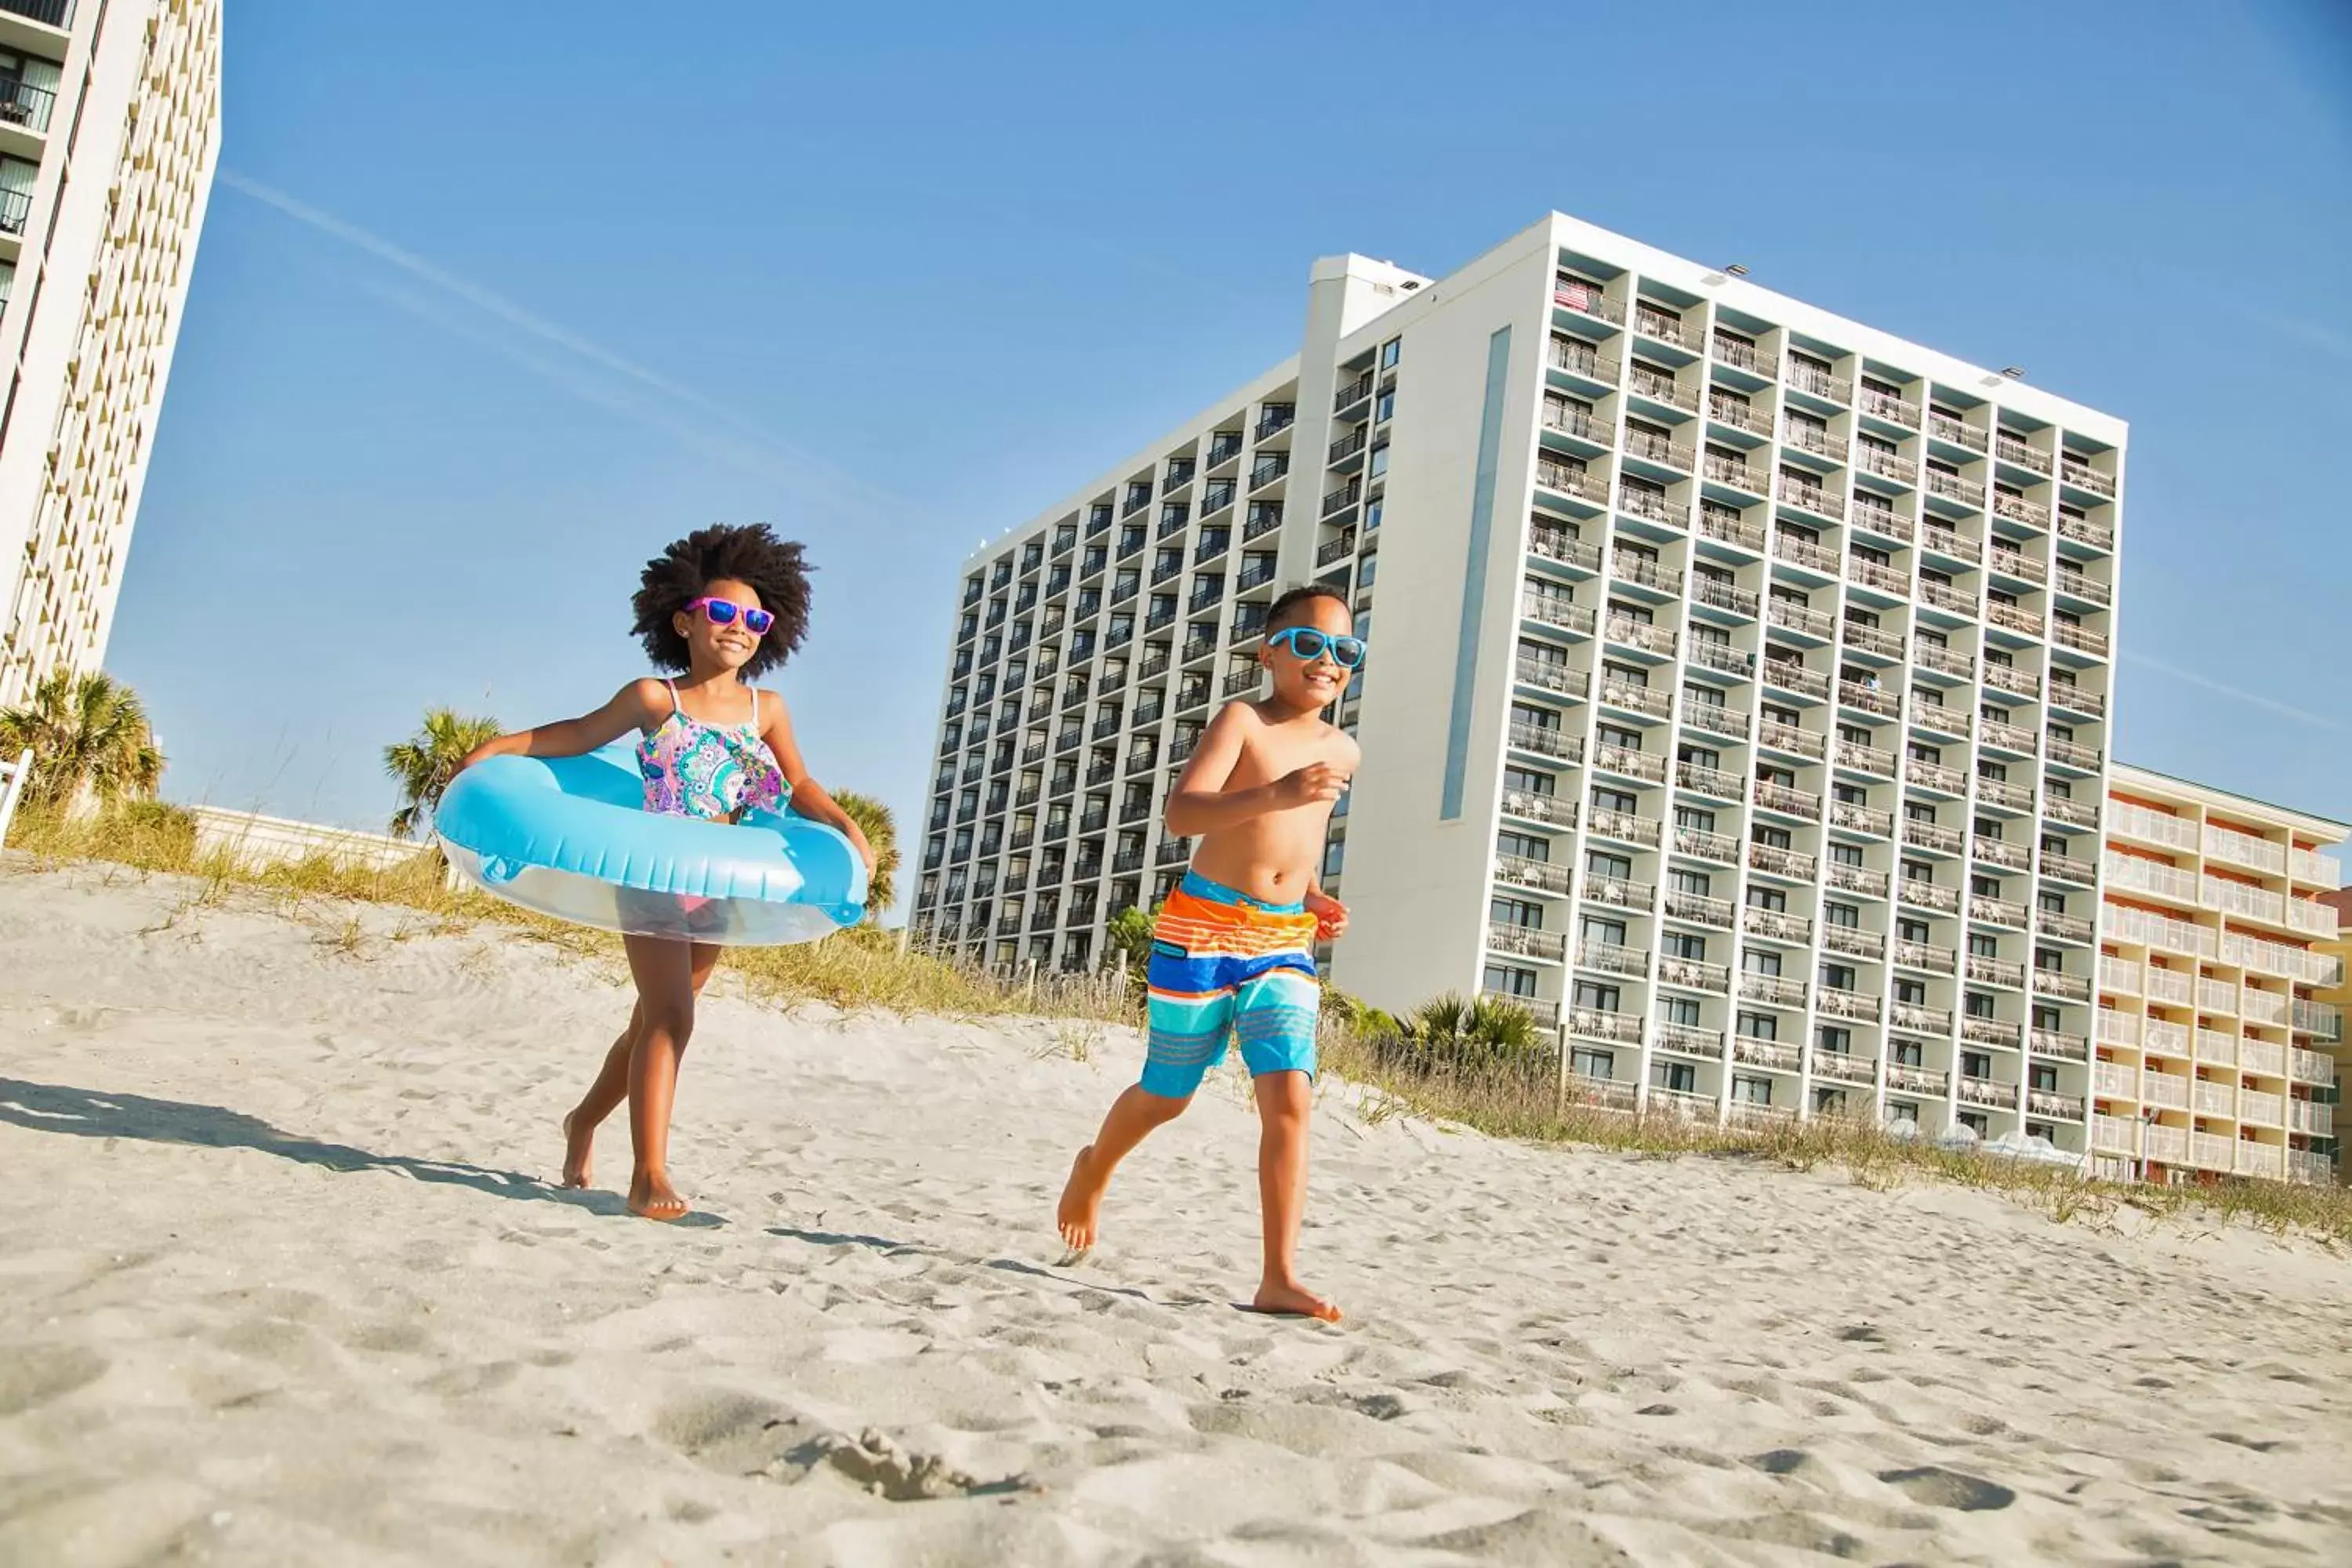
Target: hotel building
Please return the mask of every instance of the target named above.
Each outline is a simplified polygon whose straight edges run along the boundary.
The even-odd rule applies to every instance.
[[[2318,947],[2336,934],[2336,910],[2324,899],[2340,885],[2341,864],[2319,851],[2344,840],[2347,826],[2125,765],[2110,770],[2091,1119],[2094,1173],[2174,1182],[2228,1173],[2321,1182],[2332,1179],[2334,1051],[2341,1041],[2341,1010],[2319,993],[2343,984],[2343,959]],[[2029,1111],[2048,1099],[2045,1084],[2029,1084]],[[2077,1110],[2071,1100],[2047,1109]]]
[[[94,669],[103,658],[220,142],[221,0],[0,0],[0,705],[18,701],[51,669]]]
[[[1392,1010],[1451,989],[1507,995],[1555,1033],[1570,1085],[1600,1101],[1759,1119],[1843,1111],[1994,1137],[2032,1131],[2085,1155],[2125,428],[2117,418],[1556,214],[1440,280],[1351,256],[1313,268],[1301,350],[964,563],[913,912],[919,935],[992,963],[1093,966],[1108,915],[1151,901],[1189,854],[1160,825],[1166,791],[1220,700],[1258,692],[1255,638],[1280,587],[1321,578],[1349,595],[1373,653],[1336,716],[1360,735],[1365,761],[1334,822],[1324,879],[1354,912],[1333,982]]]

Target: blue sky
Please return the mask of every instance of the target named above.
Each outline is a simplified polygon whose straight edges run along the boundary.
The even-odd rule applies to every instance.
[[[1309,261],[1351,248],[1442,274],[1555,207],[1678,253],[1748,266],[1756,281],[2129,418],[2118,752],[2126,760],[2352,819],[2352,545],[2344,453],[2352,436],[2352,28],[2331,4],[1693,5],[1656,11],[1523,5],[847,7],[711,3],[674,22],[646,4],[321,5],[311,0],[237,0],[229,7],[226,148],[108,663],[144,694],[171,759],[167,795],[376,826],[394,805],[378,753],[444,702],[518,726],[586,710],[642,668],[625,632],[635,569],[667,540],[705,521],[764,520],[807,542],[820,570],[811,644],[780,679],[819,778],[918,806],[961,555],[1296,348]]]

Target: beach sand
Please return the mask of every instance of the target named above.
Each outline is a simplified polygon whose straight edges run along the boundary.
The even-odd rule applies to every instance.
[[[628,1005],[614,970],[488,927],[446,931],[393,909],[189,907],[189,886],[14,862],[0,887],[0,1562],[14,1563],[2347,1563],[2352,1553],[2352,1264],[2311,1244],[2179,1223],[2060,1226],[1990,1195],[1933,1186],[1869,1191],[1836,1173],[1516,1146],[1373,1111],[1345,1084],[1323,1086],[1305,1270],[1350,1313],[1337,1329],[1239,1312],[1255,1280],[1255,1122],[1238,1079],[1221,1079],[1121,1173],[1097,1255],[1064,1268],[1051,1211],[1070,1156],[1140,1059],[1128,1031],[779,1012],[716,983],[683,1073],[674,1152],[694,1219],[665,1227],[625,1215],[625,1124],[607,1126],[595,1194],[557,1192],[559,1124]]]

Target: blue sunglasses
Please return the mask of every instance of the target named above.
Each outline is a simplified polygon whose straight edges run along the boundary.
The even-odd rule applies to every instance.
[[[1265,638],[1267,646],[1286,647],[1302,662],[1311,663],[1328,654],[1339,668],[1352,670],[1361,667],[1368,647],[1363,639],[1351,636],[1334,636],[1317,628],[1300,626],[1284,628]]]

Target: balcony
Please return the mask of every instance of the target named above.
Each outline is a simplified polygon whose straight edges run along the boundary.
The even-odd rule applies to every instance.
[[[1631,552],[1621,546],[1612,557],[1612,575],[1620,581],[1650,588],[1667,595],[1680,595],[1685,580],[1681,572],[1662,565],[1654,560]]]
[[[1290,454],[1286,451],[1262,455],[1253,466],[1249,477],[1248,489],[1254,492],[1266,487],[1288,473]]]
[[[1788,530],[1776,530],[1771,550],[1775,557],[1832,576],[1839,573],[1840,562],[1836,552]]]
[[[1626,387],[1629,392],[1686,412],[1696,413],[1701,405],[1698,387],[1681,385],[1674,376],[1660,374],[1637,363],[1631,367]]]
[[[1749,733],[1750,721],[1748,713],[1717,704],[1686,700],[1682,717],[1685,728],[1735,739],[1743,739]]]
[[[1903,657],[1904,644],[1900,637],[1881,627],[1849,619],[1841,624],[1840,640],[1847,647],[1887,659],[1897,659]]]
[[[1582,697],[1590,690],[1591,671],[1570,667],[1563,661],[1521,657],[1515,662],[1515,677],[1519,683],[1542,690],[1574,697]]]
[[[1688,658],[1692,665],[1746,679],[1754,673],[1754,655],[1731,644],[1695,639],[1688,649]],[[1706,589],[1714,584],[1701,584],[1701,593],[1694,597],[1706,598]],[[1754,600],[1750,595],[1751,611]]]
[[[1569,866],[1517,855],[1498,854],[1496,858],[1496,874],[1498,880],[1511,885],[1566,897],[1571,890],[1572,874]]]
[[[1614,356],[1604,358],[1578,340],[1556,336],[1551,341],[1548,363],[1550,368],[1608,386],[1616,386],[1620,380],[1620,364]]]
[[[1956,973],[1958,955],[1954,949],[1922,942],[1906,941],[1895,943],[1895,961],[1898,966],[1947,974]]]
[[[1850,581],[1896,597],[1908,596],[1911,590],[1911,578],[1906,571],[1857,554],[1849,554],[1844,573]]]
[[[1982,547],[1979,540],[1929,524],[1921,531],[1921,542],[1926,549],[1937,554],[1969,564],[1976,564],[1981,560]],[[1961,596],[1969,605],[1973,606],[1974,597],[1970,595]]]
[[[1571,1034],[1621,1044],[1636,1045],[1640,1043],[1642,1027],[1640,1016],[1588,1008],[1575,1008],[1570,1012],[1569,1030]]]
[[[1661,842],[1662,824],[1659,819],[1643,816],[1636,814],[1608,809],[1594,809],[1586,821],[1590,833],[1645,847],[1656,847]]]
[[[1499,807],[1504,815],[1566,829],[1576,826],[1578,804],[1576,800],[1532,791],[1514,789],[1504,791]]]
[[[1775,497],[1780,503],[1800,508],[1822,518],[1836,521],[1843,520],[1845,514],[1845,502],[1843,497],[1820,486],[1798,482],[1784,474],[1776,489]],[[1834,574],[1837,569],[1835,554],[1830,554],[1825,570]]]
[[[1605,704],[1646,716],[1662,719],[1668,716],[1671,705],[1668,693],[1617,679],[1604,679],[1601,684],[1601,700]]]
[[[1489,1001],[1516,1007],[1528,1014],[1538,1026],[1548,1028],[1557,1027],[1559,1016],[1559,1003],[1534,996],[1488,988],[1482,992],[1482,997]]]
[[[2088,1042],[2084,1036],[2068,1032],[2037,1028],[2031,1032],[2030,1039],[2032,1050],[2038,1056],[2081,1063],[2088,1060]]]
[[[2025,440],[2009,431],[2003,430],[1997,433],[1994,444],[1995,456],[2001,460],[2045,476],[2053,473],[2053,460],[2052,455],[2035,448]]]
[[[2053,623],[2049,629],[2051,640],[2060,647],[2101,658],[2107,657],[2110,642],[2105,634],[2091,630],[2071,622],[2060,620]]]
[[[1533,555],[1591,572],[1599,571],[1601,556],[1597,547],[1580,541],[1563,531],[1537,527],[1531,531],[1528,549]]]
[[[1375,373],[1369,369],[1349,383],[1339,387],[1335,393],[1333,406],[1335,411],[1343,410],[1370,395],[1375,384]]]
[[[1813,821],[1820,819],[1822,797],[1812,793],[1777,784],[1759,780],[1756,784],[1755,796],[1758,806],[1761,809]]]
[[[1628,456],[1660,464],[1686,474],[1694,470],[1696,464],[1696,449],[1692,445],[1637,428],[1628,428],[1624,448]]]
[[[1675,853],[1724,864],[1736,863],[1738,852],[1738,840],[1731,836],[1708,830],[1678,826],[1675,830],[1671,846]]]
[[[1827,884],[1831,889],[1875,900],[1884,900],[1889,892],[1888,873],[1832,860],[1827,868]]]
[[[1581,737],[1566,734],[1557,728],[1517,721],[1509,725],[1508,742],[1513,748],[1536,754],[1573,763],[1580,760],[1582,750]]]
[[[1972,510],[1982,509],[1988,493],[1984,484],[1931,467],[1926,472],[1925,489],[1932,497],[1956,502]]]
[[[1697,529],[1705,538],[1760,553],[1764,546],[1764,529],[1759,525],[1743,521],[1738,513],[1709,507],[1701,509]]]
[[[0,121],[37,134],[45,133],[49,129],[56,96],[52,90],[27,83],[19,77],[0,78]],[[41,5],[38,0],[0,0],[0,8],[21,16],[63,9],[61,5]],[[6,232],[22,233],[25,217],[12,212],[13,223],[7,226]]]
[[[1769,624],[1824,641],[1832,640],[1835,628],[1832,617],[1826,613],[1783,598],[1774,597],[1768,603],[1768,619]]]
[[[1343,529],[1338,537],[1323,544],[1318,551],[1316,563],[1318,567],[1327,566],[1353,555],[1356,548],[1357,535],[1353,528]]]
[[[2025,971],[2021,963],[1982,955],[1971,952],[1966,960],[1965,973],[1969,982],[2021,990],[2024,985]]]
[[[2089,861],[2055,851],[2045,849],[2040,853],[2040,866],[2042,875],[2089,886],[2096,883],[2096,867]]]
[[[1684,787],[1698,793],[1727,800],[1738,800],[1745,797],[1745,781],[1741,775],[1692,763],[1677,763],[1675,771],[1677,783]]]
[[[1900,897],[1903,903],[1936,913],[1957,914],[1960,907],[1960,897],[1957,889],[1936,884],[1920,878],[1906,877],[1900,884]]]
[[[1600,769],[1647,783],[1663,783],[1664,768],[1664,759],[1628,748],[1604,744],[1596,749],[1595,763]]]
[[[2034,989],[2039,994],[2063,1001],[2087,1003],[2091,998],[2091,988],[2087,978],[2053,968],[2035,968],[2032,975]]]
[[[1735,906],[1727,900],[1669,889],[1664,899],[1664,913],[1669,918],[1721,930],[1730,930],[1734,924]]]
[[[1605,447],[1614,443],[1614,430],[1612,423],[1595,417],[1589,409],[1570,405],[1568,400],[1556,395],[1547,395],[1542,423],[1545,429]]]
[[[1656,1027],[1656,1042],[1658,1048],[1684,1055],[1710,1058],[1719,1058],[1724,1048],[1723,1032],[1661,1022]],[[1710,1115],[1714,1106],[1710,1098],[1699,1096],[1679,1096],[1673,1090],[1656,1089],[1653,1091],[1653,1104],[1662,1109],[1671,1109],[1685,1097],[1693,1101],[1691,1114]]]
[[[1851,381],[1791,356],[1787,363],[1784,374],[1785,384],[1799,391],[1840,404],[1851,403],[1853,389]]]
[[[1966,776],[1955,768],[1916,758],[1908,758],[1905,762],[1904,773],[1908,782],[1924,789],[1957,797],[1965,795],[1967,790]]]
[[[1841,704],[1855,710],[1892,719],[1898,716],[1901,707],[1895,695],[1874,686],[1853,681],[1841,681],[1837,689]]]
[[[1606,476],[1583,468],[1538,458],[1536,484],[1539,489],[1604,506],[1608,500],[1609,487]]]
[[[1795,1072],[1799,1070],[1801,1054],[1796,1047],[1736,1034],[1731,1039],[1731,1054],[1734,1061],[1780,1071]]]
[[[2113,526],[2061,511],[2057,517],[2056,529],[2060,538],[2105,552],[2112,552],[2115,547],[2116,537]]]
[[[1937,1036],[1949,1035],[1953,1015],[1947,1009],[1909,1003],[1896,1002],[1891,1006],[1890,1024],[1892,1027],[1915,1033]]]
[[[1915,727],[1943,737],[1964,737],[1971,732],[1973,717],[1965,710],[1948,707],[1940,700],[1941,693],[1921,690],[1913,693],[1909,707],[1911,721]]]
[[[1739,923],[1742,930],[1750,936],[1796,944],[1809,944],[1812,941],[1813,922],[1810,917],[1790,915],[1783,911],[1748,904],[1741,909]]]
[[[1688,527],[1690,510],[1688,502],[1677,502],[1662,493],[1628,484],[1620,498],[1619,510],[1628,515],[1675,528]]]
[[[1675,647],[1676,637],[1673,628],[1636,620],[1628,616],[1612,614],[1605,623],[1604,635],[1609,640],[1660,656],[1672,656]]]
[[[1968,901],[1969,917],[1972,921],[2015,929],[2024,929],[2028,922],[2025,906],[2013,900],[1984,895],[1973,895]]]
[[[1890,1062],[1886,1070],[1886,1084],[1891,1090],[1939,1098],[1948,1092],[1949,1078],[1944,1071]]]
[[[1244,523],[1243,537],[1244,543],[1255,541],[1278,530],[1282,521],[1282,513],[1278,506],[1270,506],[1265,503],[1259,503],[1252,507]]]
[[[1843,801],[1832,801],[1830,808],[1830,822],[1833,827],[1864,835],[1885,837],[1893,835],[1893,816],[1889,812]]]
[[[1874,1082],[1876,1075],[1875,1058],[1815,1047],[1810,1053],[1809,1059],[1814,1077],[1843,1083],[1867,1086]]]
[[[1814,760],[1821,760],[1826,755],[1826,736],[1782,722],[1768,721],[1759,725],[1759,743],[1766,747]]]
[[[1566,945],[1564,935],[1506,922],[1489,921],[1486,944],[1490,952],[1511,956],[1533,958],[1549,962],[1562,962],[1565,957]]]
[[[1710,453],[1704,459],[1704,476],[1709,480],[1730,486],[1759,497],[1769,494],[1764,471],[1744,462]]]
[[[1769,377],[1771,362],[1754,342],[1717,331],[1711,335],[1710,353],[1717,361],[1761,375]]]
[[[1623,325],[1625,319],[1624,304],[1607,297],[1601,287],[1566,275],[1556,277],[1553,301],[1557,305],[1614,325]]]
[[[1822,1016],[1841,1019],[1875,1021],[1880,1015],[1881,999],[1875,995],[1823,985],[1817,994],[1817,1007]]]
[[[2003,840],[1979,835],[1971,839],[1972,857],[1979,862],[2008,869],[2021,871],[2030,870],[2032,862],[2029,849],[2025,846],[2010,844]]]
[[[1685,989],[1694,989],[1718,994],[1727,993],[1729,987],[1729,971],[1725,965],[1674,956],[1664,956],[1660,959],[1659,980],[1661,984]]]
[[[1606,876],[1589,876],[1587,880],[1586,894],[1588,901],[1646,912],[1654,903],[1654,886],[1650,883]]]
[[[1812,880],[1817,868],[1817,858],[1810,854],[1752,842],[1748,848],[1748,859],[1750,868],[1791,879]]]
[[[1958,1098],[1961,1103],[2000,1110],[2016,1110],[2019,1100],[2019,1086],[1997,1082],[1988,1079],[1962,1077],[1957,1084]]]

